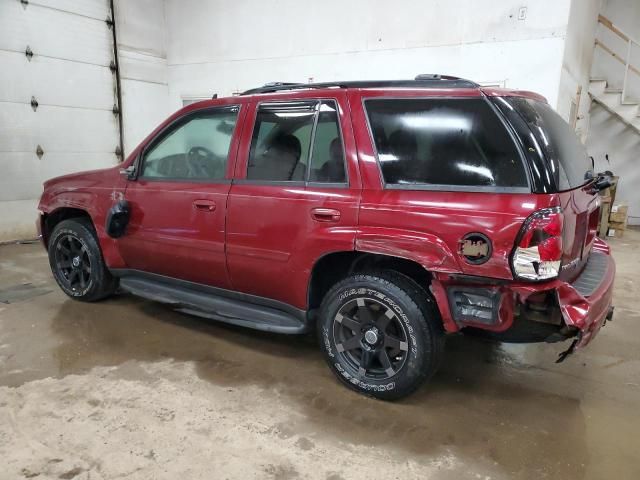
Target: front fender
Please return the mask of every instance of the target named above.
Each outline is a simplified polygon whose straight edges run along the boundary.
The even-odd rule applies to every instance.
[[[39,206],[40,210],[48,214],[52,214],[64,208],[71,208],[85,211],[93,218],[97,212],[94,211],[97,204],[97,196],[94,192],[77,190],[59,190],[43,196]]]
[[[121,198],[124,188],[123,181],[115,168],[98,171],[71,175],[50,180],[45,183],[45,189],[39,204],[39,209],[49,216],[64,209],[84,210],[91,219],[96,231],[106,265],[111,268],[120,268],[124,266],[124,262],[119,253],[116,240],[107,236],[105,229],[105,223],[107,214],[112,205]]]

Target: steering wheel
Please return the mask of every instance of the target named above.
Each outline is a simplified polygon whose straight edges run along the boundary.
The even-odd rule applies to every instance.
[[[201,146],[194,146],[189,149],[189,150],[187,154],[189,157],[195,156],[199,156],[209,158],[214,156],[214,153],[205,147]]]
[[[210,150],[202,146],[192,146],[187,153],[187,167],[189,171],[189,176],[193,178],[204,178],[208,177],[207,166],[210,162],[209,160],[215,157],[215,154]]]

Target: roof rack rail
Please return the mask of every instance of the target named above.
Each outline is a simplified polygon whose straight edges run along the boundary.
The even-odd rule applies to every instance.
[[[416,81],[442,80],[462,80],[469,81],[460,77],[447,75],[437,74],[419,74],[413,79]]]
[[[241,93],[241,95],[248,95],[291,90],[333,88],[441,88],[475,88],[480,86],[477,83],[461,78],[453,76],[436,74],[421,74],[416,76],[414,80],[388,80],[329,82],[315,83],[301,83],[271,82],[260,87],[247,90]]]
[[[300,85],[299,83],[279,82],[269,82],[265,84],[264,84],[262,88],[285,87],[292,87]]]

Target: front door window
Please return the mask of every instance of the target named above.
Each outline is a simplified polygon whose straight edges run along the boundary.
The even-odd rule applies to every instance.
[[[226,170],[229,149],[238,114],[237,108],[201,112],[188,117],[152,145],[145,154],[142,161],[140,177],[147,179],[201,180],[219,180],[224,179]]]

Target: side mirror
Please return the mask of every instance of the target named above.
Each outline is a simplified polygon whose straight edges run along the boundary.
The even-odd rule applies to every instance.
[[[120,174],[124,176],[128,179],[132,179],[135,178],[135,164],[133,164],[126,168],[120,169]]]

